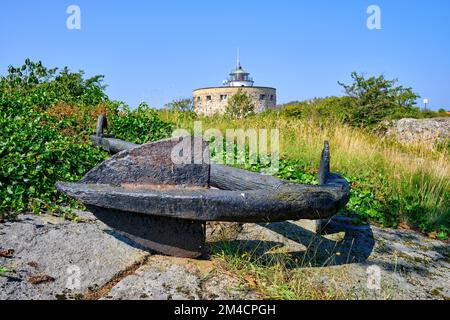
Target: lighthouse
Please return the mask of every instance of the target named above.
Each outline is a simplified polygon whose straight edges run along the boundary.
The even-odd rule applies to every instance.
[[[254,83],[253,79],[250,77],[250,73],[246,72],[242,67],[240,61],[239,54],[238,52],[236,69],[231,72],[228,79],[223,82],[224,87],[225,86],[234,87],[252,87]]]
[[[276,89],[271,87],[254,86],[254,81],[249,72],[248,72],[242,68],[238,52],[236,68],[230,72],[228,79],[223,81],[222,86],[218,87],[208,87],[197,89],[193,91],[194,107],[196,114],[208,115],[221,114],[225,113],[228,101],[231,97],[240,91],[249,95],[254,103],[256,113],[264,112],[266,110],[276,108]]]

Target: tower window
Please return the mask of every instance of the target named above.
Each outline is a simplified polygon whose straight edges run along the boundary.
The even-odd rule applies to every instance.
[[[220,97],[221,101],[223,101],[227,99],[227,95],[221,95]]]
[[[206,98],[207,101],[211,101],[212,99],[212,98],[209,94]]]
[[[267,97],[263,94],[260,95],[260,100],[265,100],[266,98]]]
[[[270,100],[273,101],[274,99],[274,95],[270,95]]]

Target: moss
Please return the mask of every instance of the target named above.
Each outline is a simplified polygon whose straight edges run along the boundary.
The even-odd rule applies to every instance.
[[[422,251],[428,252],[431,251],[431,248],[425,245],[422,245],[412,241],[407,240],[407,241],[404,242],[406,246],[413,248],[418,249]]]
[[[415,256],[411,256],[402,252],[397,252],[396,255],[401,258],[407,261],[408,262],[415,264],[422,264],[426,266],[427,265],[431,262],[430,261],[424,258],[419,257]]]
[[[431,291],[431,295],[433,295],[435,297],[440,298],[444,300],[450,300],[450,297],[445,295],[443,292],[444,288],[440,287],[436,288]]]
[[[195,298],[191,292],[186,288],[181,286],[180,286],[176,288],[176,291],[179,293],[184,295],[188,297],[189,300],[195,300]]]
[[[442,294],[442,292],[443,288],[436,288],[432,290],[431,293],[434,296],[441,296]]]

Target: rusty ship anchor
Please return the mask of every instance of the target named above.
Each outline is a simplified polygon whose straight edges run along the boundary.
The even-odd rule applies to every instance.
[[[330,156],[329,143],[325,142],[318,175],[319,185],[304,185],[281,180],[277,178],[210,162],[208,144],[199,137],[180,137],[162,140],[142,145],[133,144],[102,133],[106,126],[106,117],[99,117],[96,136],[91,137],[94,144],[100,146],[114,155],[90,171],[77,183],[58,182],[56,186],[58,190],[82,202],[97,218],[122,235],[151,251],[178,257],[197,258],[205,254],[206,221],[215,221],[253,223],[307,219],[323,221],[332,217],[348,203],[350,192],[350,186],[346,179],[338,174],[330,172]],[[201,146],[200,156],[192,147],[186,163],[174,164],[171,153],[180,143],[182,139],[187,139],[191,145]]]

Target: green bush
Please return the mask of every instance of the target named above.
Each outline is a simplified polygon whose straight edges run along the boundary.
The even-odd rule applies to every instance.
[[[174,127],[173,123],[166,122],[160,119],[155,109],[150,108],[147,104],[141,103],[136,109],[132,110],[125,106],[121,111],[110,112],[109,117],[109,123],[111,126],[111,131],[119,138],[133,143],[142,144],[147,142],[154,141],[170,137]]]
[[[237,93],[232,96],[228,101],[225,114],[232,118],[237,118],[242,119],[252,115],[255,113],[255,106],[252,99],[250,95],[245,92],[240,88]]]
[[[26,115],[8,116],[0,110],[0,214],[15,212],[48,210],[55,209],[55,204],[60,204],[68,199],[58,194],[54,186],[57,181],[77,181],[89,170],[99,162],[105,158],[105,154],[101,151],[86,144],[75,143],[70,137],[62,136],[59,131],[47,123],[48,119],[38,113],[30,112]]]
[[[281,110],[281,115],[286,117],[299,118],[299,119],[303,117],[304,113],[304,104],[302,103],[297,103],[299,104],[295,104],[284,106]]]
[[[370,126],[378,123],[385,119],[411,114],[414,110],[415,106],[415,100],[421,97],[413,92],[412,88],[407,88],[397,84],[397,80],[388,80],[383,76],[365,78],[365,76],[353,72],[351,75],[353,82],[348,85],[339,82],[348,97],[352,98],[350,108],[350,113],[349,124],[356,126]]]
[[[101,103],[109,100],[104,92],[105,86],[102,86],[103,76],[99,75],[84,80],[84,71],[72,72],[65,66],[60,72],[58,68],[48,69],[40,61],[36,62],[26,59],[24,65],[17,67],[9,66],[7,75],[0,78],[0,87],[2,99],[6,99],[23,106],[32,107],[36,110],[40,107],[44,109],[61,102],[87,105],[94,106]]]
[[[320,98],[316,98],[312,100],[301,102],[297,102],[283,106],[281,109],[281,115],[287,117],[310,119],[318,119],[335,121],[346,122],[349,120],[351,111],[352,98],[348,97],[342,97],[330,96],[332,97]]]
[[[58,211],[61,205],[76,204],[55,190],[56,181],[77,181],[89,170],[106,158],[107,154],[91,145],[87,138],[93,131],[98,113],[109,113],[112,130],[118,137],[138,143],[157,140],[168,137],[172,130],[172,124],[160,120],[155,111],[144,104],[132,111],[126,106],[119,112],[122,103],[109,100],[104,92],[105,88],[102,84],[102,75],[86,79],[82,71],[75,73],[64,67],[61,72],[56,68],[51,69],[44,67],[41,62],[33,62],[27,59],[22,67],[9,67],[7,75],[0,78],[0,218],[17,212],[32,211],[37,213],[43,211]]]
[[[43,210],[53,211],[58,210],[60,204],[67,204],[72,202],[57,192],[54,185],[58,180],[77,181],[90,169],[108,156],[98,148],[94,148],[79,137],[88,131],[89,125],[83,125],[65,136],[62,129],[70,127],[72,123],[70,117],[50,115],[49,111],[59,104],[72,103],[74,109],[83,107],[85,111],[98,103],[105,103],[107,98],[101,85],[101,76],[85,79],[82,72],[72,73],[65,67],[61,73],[56,69],[45,68],[41,62],[31,62],[28,58],[24,65],[17,68],[9,67],[7,75],[0,78],[0,217],[25,211],[39,212]]]
[[[416,106],[415,102],[419,97],[411,88],[407,88],[397,84],[397,80],[386,80],[384,76],[372,77],[367,78],[354,72],[352,75],[353,82],[348,85],[339,83],[344,89],[346,95],[342,97],[338,97],[334,96],[325,98],[317,98],[301,102],[297,101],[286,104],[281,107],[281,115],[287,117],[309,119],[313,119],[323,121],[338,121],[356,127],[361,127],[372,128],[380,123],[384,120],[390,120],[404,118],[429,118],[441,116],[445,117],[450,115],[443,109],[437,112],[429,110],[422,110]]]
[[[195,112],[194,107],[194,100],[191,98],[186,98],[184,99],[177,99],[165,105],[165,108],[172,111],[180,112],[193,113]]]

